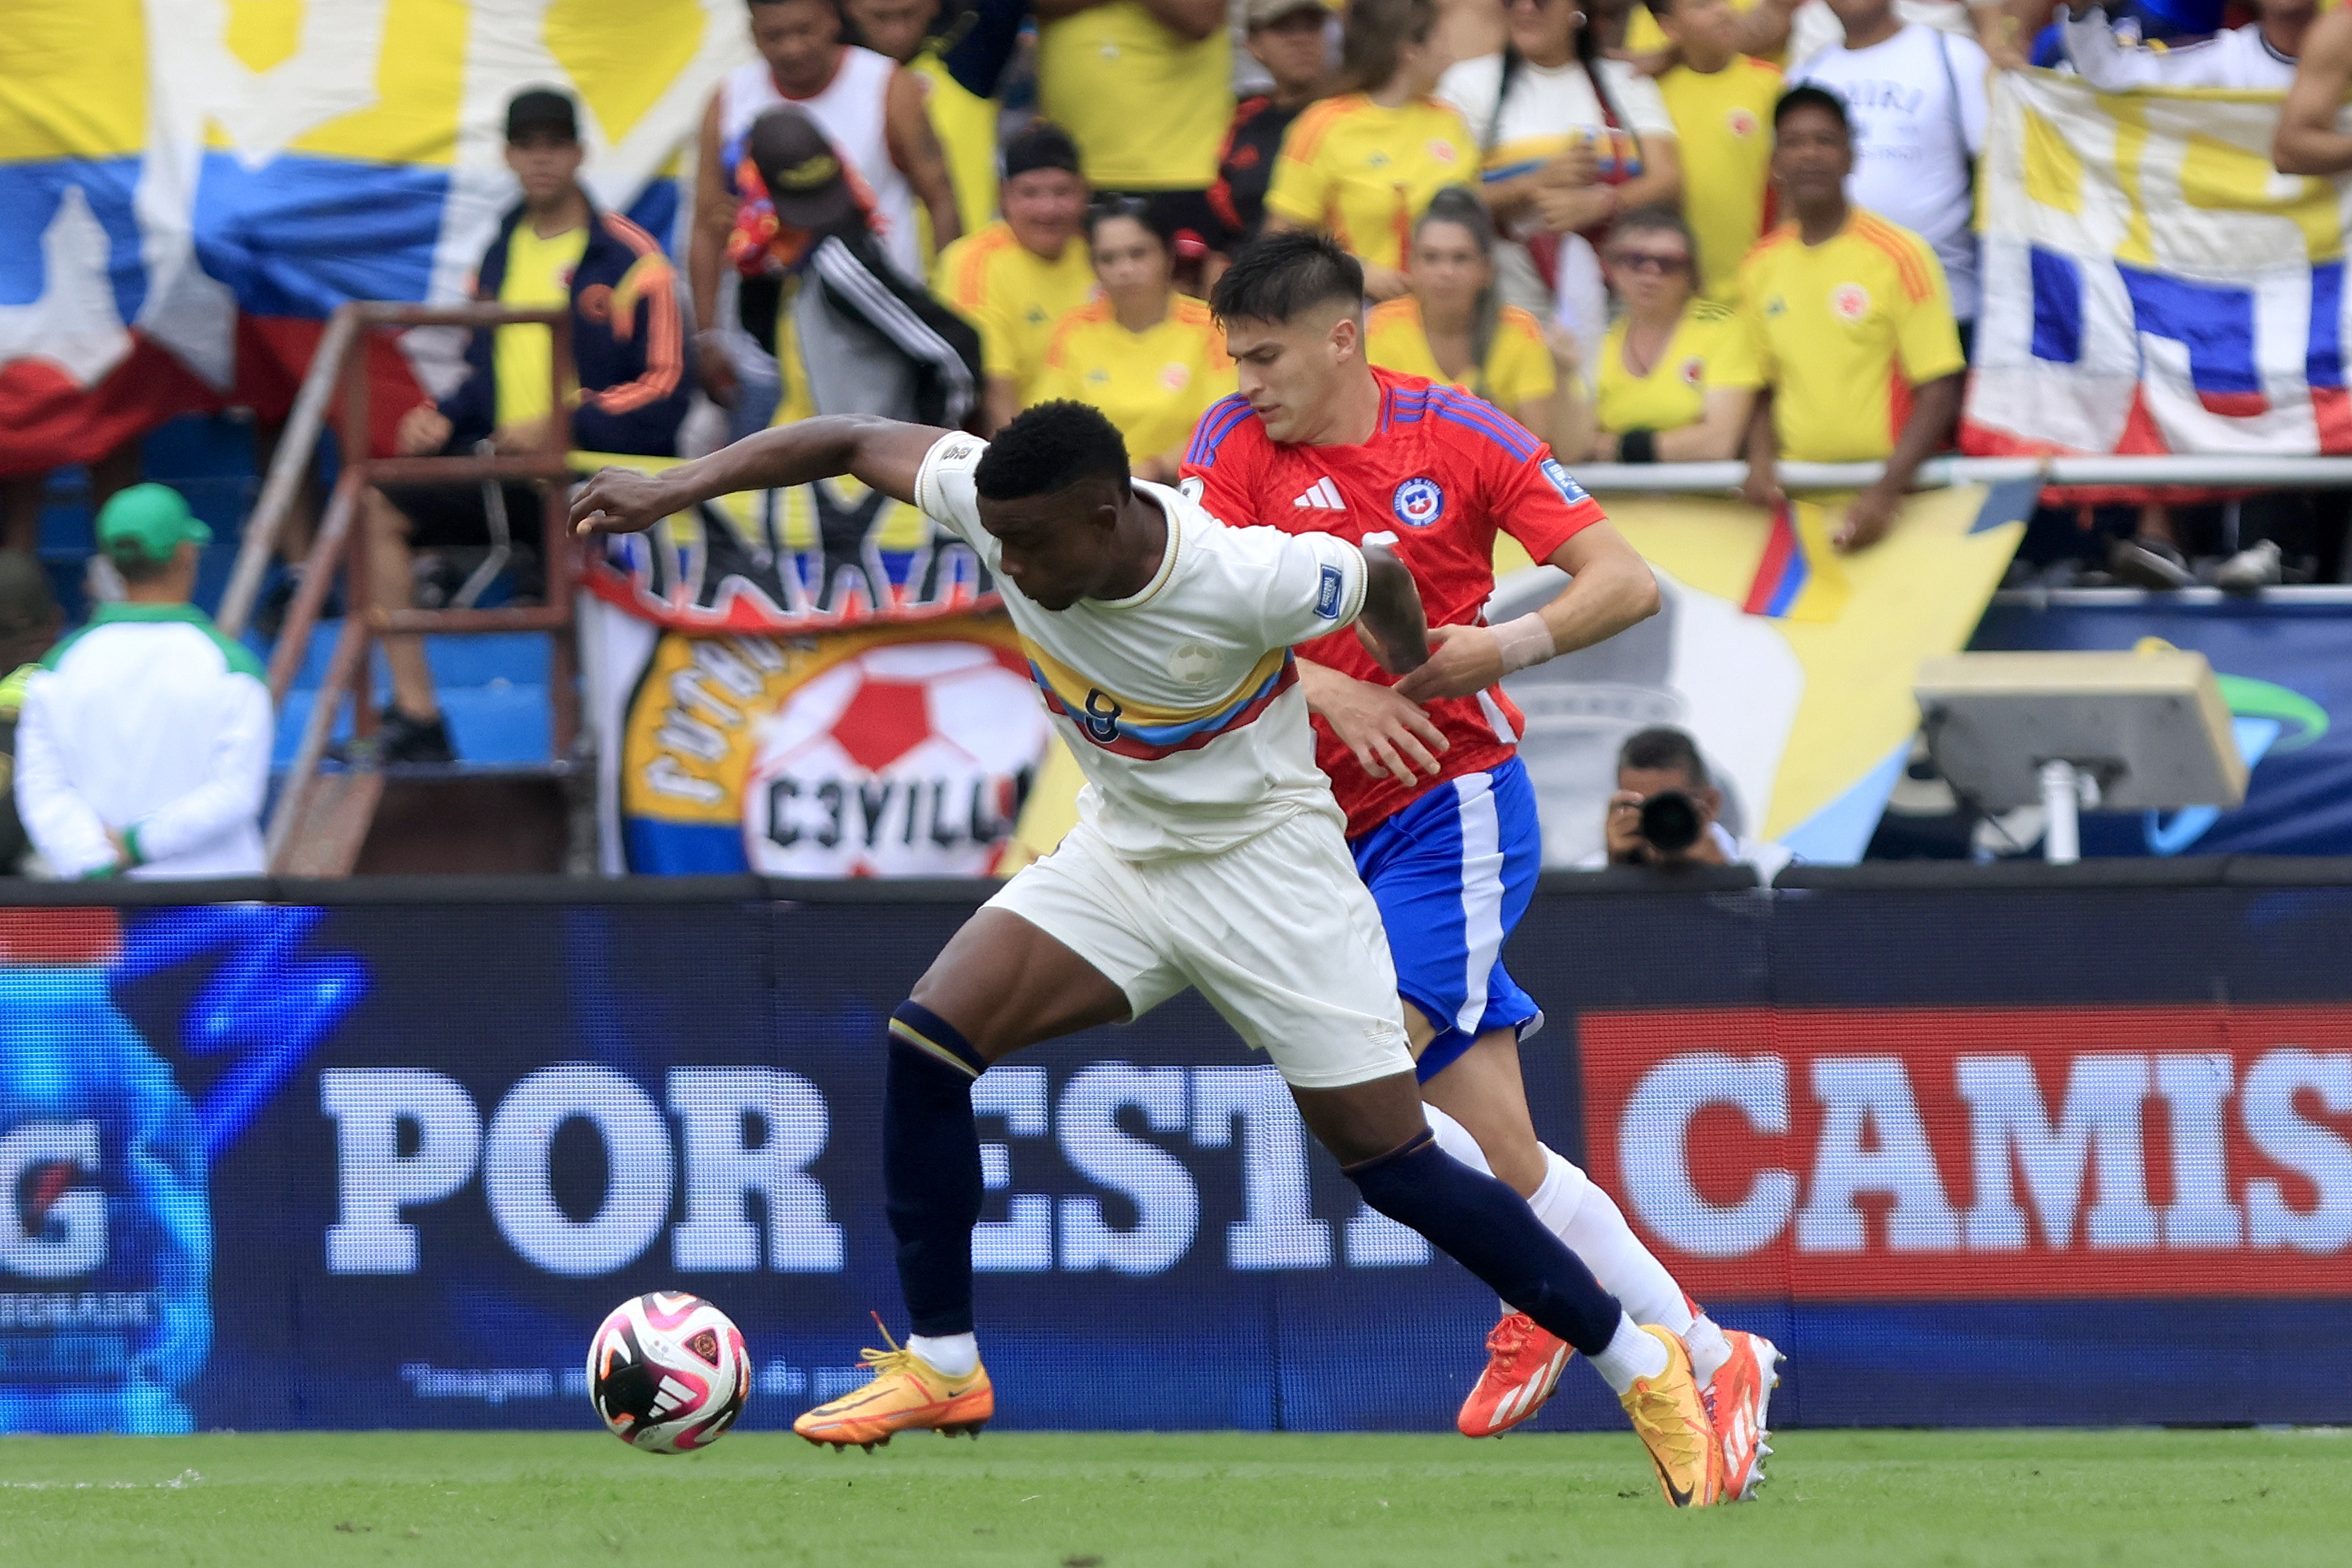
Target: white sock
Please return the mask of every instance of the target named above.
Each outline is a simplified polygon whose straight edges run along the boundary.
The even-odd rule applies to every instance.
[[[1529,1205],[1548,1228],[1576,1250],[1570,1233],[1591,1188],[1590,1179],[1583,1171],[1545,1145],[1538,1145],[1547,1161],[1547,1175],[1536,1192],[1528,1199]],[[1598,1271],[1597,1266],[1588,1258],[1587,1266]]]
[[[1687,1337],[1695,1318],[1678,1283],[1633,1233],[1614,1201],[1587,1179],[1581,1202],[1559,1234],[1638,1323],[1660,1325]]]
[[[1621,1322],[1607,1348],[1591,1358],[1593,1365],[1616,1394],[1625,1396],[1635,1379],[1655,1377],[1665,1372],[1671,1362],[1665,1346],[1656,1337],[1644,1332],[1631,1316],[1621,1313]]]
[[[1441,1150],[1454,1160],[1486,1175],[1492,1176],[1491,1166],[1483,1150],[1473,1134],[1456,1120],[1434,1105],[1424,1103],[1423,1110],[1426,1120]]]
[[[1694,1375],[1703,1389],[1730,1356],[1731,1349],[1721,1330],[1705,1312],[1696,1314],[1691,1327],[1681,1332],[1693,1364]]]
[[[909,1334],[905,1346],[936,1371],[951,1378],[961,1378],[972,1373],[979,1364],[976,1336],[972,1333],[934,1337]]]

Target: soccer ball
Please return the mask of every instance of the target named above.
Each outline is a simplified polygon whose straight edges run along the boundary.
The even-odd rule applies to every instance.
[[[677,1453],[706,1448],[727,1431],[744,1408],[751,1380],[751,1367],[741,1333],[720,1310],[700,1298],[686,1293],[655,1292],[624,1302],[606,1318],[592,1339],[587,1364],[590,1396],[599,1415],[615,1435],[636,1448],[657,1453]]]

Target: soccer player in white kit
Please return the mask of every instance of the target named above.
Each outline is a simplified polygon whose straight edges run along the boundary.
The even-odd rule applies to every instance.
[[[1685,1347],[1668,1330],[1639,1327],[1509,1186],[1440,1151],[1423,1116],[1384,930],[1342,839],[1343,819],[1318,767],[1290,646],[1351,624],[1392,674],[1427,659],[1426,629],[1411,574],[1386,547],[1262,528],[1229,528],[1174,489],[1132,480],[1120,435],[1094,408],[1056,402],[1025,411],[991,441],[869,417],[816,418],[768,431],[656,476],[608,468],[581,490],[571,513],[579,532],[630,531],[729,491],[787,487],[844,474],[916,506],[971,546],[996,579],[1048,710],[1087,778],[1076,826],[1054,853],[1018,873],[950,940],[889,1023],[882,1145],[887,1207],[912,1331],[905,1347],[866,1353],[876,1376],[794,1423],[810,1442],[871,1446],[908,1428],[975,1433],[994,1412],[973,1329],[971,1238],[984,1191],[970,1084],[993,1062],[1024,1047],[1101,1024],[1128,1021],[1191,986],[1284,1074],[1306,1123],[1374,1209],[1414,1229],[1591,1361],[1619,1395],[1674,1505],[1717,1502],[1723,1463]]]

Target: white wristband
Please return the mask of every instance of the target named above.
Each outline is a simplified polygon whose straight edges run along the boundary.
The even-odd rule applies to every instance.
[[[1491,629],[1496,638],[1505,674],[1514,673],[1545,662],[1556,656],[1558,651],[1552,632],[1539,613],[1531,612]]]

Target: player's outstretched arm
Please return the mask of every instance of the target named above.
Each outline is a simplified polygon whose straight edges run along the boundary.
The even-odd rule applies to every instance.
[[[1410,571],[1393,551],[1382,544],[1366,544],[1362,549],[1366,568],[1366,592],[1357,623],[1358,635],[1376,661],[1391,675],[1403,675],[1422,666],[1430,658],[1429,630],[1418,591]]]
[[[789,487],[845,475],[902,501],[913,502],[917,475],[927,454],[949,431],[866,415],[814,417],[759,433],[703,457],[653,475],[619,467],[602,469],[575,495],[569,516],[575,534],[639,532],[666,517],[718,496],[742,491]]]
[[[1605,520],[1582,528],[1547,559],[1547,563],[1568,572],[1572,580],[1564,591],[1538,612],[1550,636],[1553,654],[1564,653],[1601,642],[1657,612],[1661,601],[1654,572],[1626,538]]]
[[[1416,702],[1466,695],[1486,689],[1505,675],[1604,640],[1655,612],[1660,601],[1654,574],[1632,546],[1605,520],[1582,527],[1545,562],[1571,574],[1569,587],[1539,610],[1499,626],[1454,625],[1436,628],[1431,635],[1438,646],[1427,663],[1395,686],[1398,693]]]

